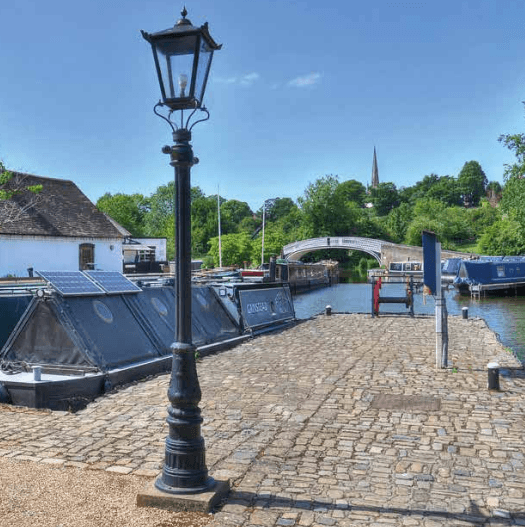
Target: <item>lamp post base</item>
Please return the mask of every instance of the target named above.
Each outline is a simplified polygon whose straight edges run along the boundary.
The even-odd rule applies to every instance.
[[[199,512],[208,513],[228,495],[230,490],[230,484],[229,480],[223,481],[214,480],[210,478],[211,485],[207,490],[188,493],[187,489],[180,489],[185,493],[181,494],[170,491],[162,491],[155,485],[155,481],[149,482],[144,490],[137,495],[136,504],[140,507],[150,507],[163,509],[178,512]]]

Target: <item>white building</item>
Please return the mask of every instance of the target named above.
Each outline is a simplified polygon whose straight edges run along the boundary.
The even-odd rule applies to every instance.
[[[71,181],[14,173],[17,180],[22,180],[24,187],[42,184],[42,191],[36,195],[28,191],[15,195],[8,200],[0,200],[0,277],[13,276],[28,276],[32,270],[80,270],[91,269],[116,271],[123,272],[123,236],[113,224],[80,190],[75,184]]]
[[[144,238],[128,237],[122,245],[123,253],[124,273],[145,272],[160,272],[161,268],[160,266],[167,263],[167,242],[166,238]]]

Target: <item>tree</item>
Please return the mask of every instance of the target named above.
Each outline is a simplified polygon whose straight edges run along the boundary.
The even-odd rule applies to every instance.
[[[409,203],[413,206],[417,200],[427,197],[427,194],[435,184],[439,181],[439,175],[432,173],[429,175],[425,175],[421,181],[419,181],[414,185],[410,187],[403,187],[399,192],[400,199],[405,202]]]
[[[344,202],[351,202],[355,203],[359,206],[363,207],[366,199],[366,189],[364,185],[356,180],[352,179],[343,182],[339,184],[336,190],[336,193],[341,196]]]
[[[19,221],[25,214],[29,210],[45,198],[42,193],[43,185],[28,185],[27,176],[6,170],[2,162],[0,162],[0,228],[5,225]]]
[[[217,196],[206,196],[202,194],[192,200],[191,207],[191,221],[192,243],[192,252],[196,255],[200,255],[205,254],[207,249],[210,238],[218,235],[218,221]]]
[[[136,194],[130,195],[119,193],[113,195],[110,193],[106,193],[98,199],[96,204],[97,208],[108,215],[130,232],[132,236],[141,237],[145,236],[145,218],[150,209],[148,200],[141,194]]]
[[[401,243],[404,239],[406,235],[408,227],[413,219],[413,211],[411,206],[407,203],[402,203],[398,206],[390,211],[385,222],[385,226],[392,240],[397,243]]]
[[[228,200],[221,204],[221,224],[222,232],[227,233],[234,233],[239,231],[239,225],[243,220],[245,218],[253,218],[253,213],[248,204],[244,202],[233,199],[232,200]]]
[[[399,192],[400,200],[407,203],[414,205],[417,200],[425,198],[437,199],[449,206],[462,205],[461,193],[456,179],[448,175],[442,176],[432,173],[429,175],[425,175],[421,181],[417,182],[414,186],[402,188]]]
[[[462,196],[460,186],[457,180],[451,176],[445,175],[447,176],[441,176],[428,190],[425,197],[441,201],[448,206],[458,206],[462,204]]]
[[[291,241],[279,224],[271,223],[265,228],[264,245],[264,262],[268,262],[270,257],[280,255],[283,247]],[[251,246],[252,247],[250,261],[256,263],[260,263],[262,255],[262,235],[252,241]]]
[[[468,211],[461,207],[447,207],[442,201],[426,198],[417,201],[413,211],[413,219],[408,226],[405,240],[405,244],[421,246],[421,232],[424,230],[429,230],[436,233],[444,249],[457,249],[456,245],[472,238],[473,234],[472,224],[469,220]]]
[[[298,198],[299,203],[304,214],[305,226],[309,236],[313,237],[337,235],[345,235],[348,228],[347,213],[347,209],[342,194],[336,192],[339,182],[337,176],[329,175],[317,179],[314,183],[310,183],[304,193],[304,196]]]
[[[398,206],[400,201],[399,195],[395,184],[390,182],[379,183],[378,187],[372,187],[370,191],[370,200],[374,206],[374,210],[378,216],[386,216],[393,208]]]
[[[252,252],[252,241],[250,236],[246,233],[239,233],[235,234],[228,234],[221,237],[222,261],[223,265],[229,266],[233,265],[242,266],[245,261],[250,261]],[[219,243],[218,236],[210,239],[208,243],[210,248],[208,254],[213,257],[214,265],[219,266]]]
[[[525,253],[525,239],[523,233],[523,229],[520,223],[510,218],[504,218],[496,222],[486,229],[479,239],[477,246],[477,250],[480,254],[493,255],[503,255],[507,256],[516,255],[521,255]]]
[[[458,176],[458,185],[465,207],[474,207],[478,206],[480,199],[485,196],[485,191],[488,181],[486,176],[480,165],[477,161],[470,161],[465,163],[461,171]]]
[[[175,185],[172,180],[166,185],[159,186],[149,199],[150,209],[145,219],[145,232],[147,236],[161,237],[165,237],[167,232],[170,230],[169,224],[173,224],[174,220]]]
[[[513,178],[521,178],[525,176],[525,134],[519,133],[517,134],[502,134],[498,139],[498,141],[504,144],[507,148],[513,152],[516,158],[516,162],[513,165],[505,164],[504,177],[505,182]],[[523,103],[525,106],[525,101]]]
[[[505,185],[503,189],[500,205],[502,211],[508,215],[509,219],[518,223],[521,228],[522,233],[525,229],[525,134],[508,134],[499,136],[499,141],[515,154],[516,161],[513,165],[506,164],[504,172]],[[520,246],[521,240],[516,239],[516,245]]]

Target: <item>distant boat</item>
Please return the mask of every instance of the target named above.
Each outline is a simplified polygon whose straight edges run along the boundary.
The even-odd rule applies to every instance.
[[[458,291],[463,293],[471,291],[474,289],[479,292],[481,290],[486,291],[503,290],[525,285],[525,257],[483,257],[478,260],[473,261],[465,260],[461,262],[457,276],[454,280],[454,285]]]

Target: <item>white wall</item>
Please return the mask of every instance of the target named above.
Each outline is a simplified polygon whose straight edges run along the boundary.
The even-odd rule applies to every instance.
[[[23,277],[28,276],[27,268],[32,267],[35,271],[42,270],[79,270],[79,245],[83,243],[93,243],[95,247],[95,269],[99,270],[116,271],[122,272],[123,267],[122,258],[122,244],[120,239],[70,238],[60,238],[0,235],[0,278],[9,275]]]

